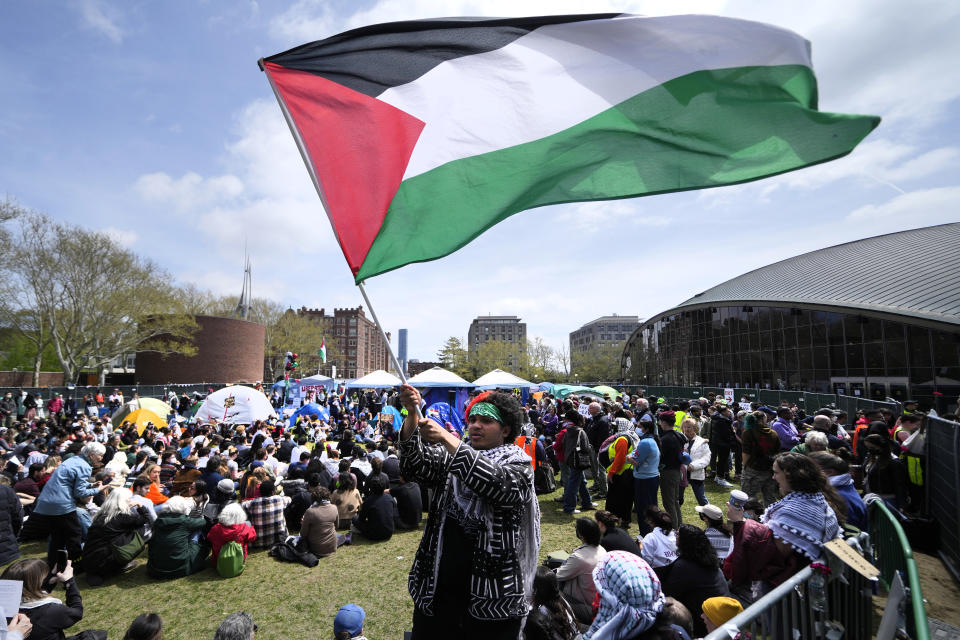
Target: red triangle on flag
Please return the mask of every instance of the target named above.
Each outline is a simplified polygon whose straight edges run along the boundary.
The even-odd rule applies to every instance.
[[[417,118],[382,101],[350,89],[319,76],[266,62],[264,66],[281,96],[299,132],[322,190],[330,219],[345,257],[353,273],[357,273],[378,233],[391,202],[400,184],[412,151],[425,124]]]

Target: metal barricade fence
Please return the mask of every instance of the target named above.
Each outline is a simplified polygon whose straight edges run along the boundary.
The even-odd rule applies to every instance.
[[[176,384],[166,385],[105,385],[101,387],[91,386],[84,386],[68,387],[64,386],[46,387],[0,387],[0,396],[10,391],[16,397],[21,391],[25,391],[29,394],[39,394],[44,401],[52,398],[55,393],[59,393],[65,398],[75,398],[79,401],[87,394],[94,395],[99,388],[105,398],[109,396],[115,388],[123,393],[125,400],[132,398],[135,391],[142,397],[162,398],[168,391],[174,391],[177,395],[181,395],[185,392],[190,395],[196,392],[206,395],[210,390],[217,390],[229,385],[226,383],[213,383]]]
[[[908,587],[910,606],[905,609],[906,630],[910,638],[917,640],[928,640],[930,635],[927,617],[918,570],[909,542],[897,518],[879,499],[869,504],[869,531],[874,564],[880,571],[880,579],[888,593],[896,575],[900,573],[904,584]]]
[[[957,492],[960,487],[960,423],[932,417],[927,419],[926,426],[924,473],[928,514],[939,523],[939,557],[956,578],[960,581],[960,497]]]
[[[835,576],[827,582],[825,606],[816,605],[809,583],[815,572],[809,565],[765,595],[721,627],[708,634],[703,640],[729,640],[738,630],[741,638],[788,640],[795,638],[811,639],[828,637],[828,632],[840,626],[843,638],[871,638],[873,625],[872,608],[872,582],[846,566],[842,569],[844,581]]]

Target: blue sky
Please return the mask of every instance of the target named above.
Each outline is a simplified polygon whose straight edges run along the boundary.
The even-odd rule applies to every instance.
[[[471,319],[478,314],[518,314],[528,323],[528,333],[558,347],[581,324],[609,312],[649,317],[738,274],[802,252],[863,237],[960,219],[960,103],[960,7],[957,3],[850,0],[795,3],[739,2],[624,2],[422,0],[363,2],[164,2],[80,0],[69,2],[6,1],[0,36],[0,193],[55,217],[105,231],[165,267],[178,281],[195,283],[223,294],[240,292],[244,242],[250,248],[255,293],[294,306],[347,307],[362,303],[257,59],[358,25],[402,19],[457,15],[523,15],[619,11],[642,14],[707,13],[764,21],[794,30],[812,41],[822,110],[882,115],[884,122],[852,155],[838,161],[748,185],[623,201],[556,206],[514,216],[457,253],[439,261],[410,266],[370,280],[366,287],[387,329],[409,328],[410,357],[430,360],[448,335],[464,338]]]

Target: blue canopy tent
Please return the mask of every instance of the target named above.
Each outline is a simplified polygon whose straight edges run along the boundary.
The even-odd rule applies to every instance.
[[[328,409],[315,403],[308,403],[296,410],[289,418],[288,423],[290,427],[294,426],[298,417],[303,416],[318,417],[328,422],[330,421],[330,414]]]
[[[469,391],[474,385],[451,372],[440,367],[433,367],[410,378],[407,383],[421,391],[422,397],[428,406],[437,403],[450,403],[456,413],[462,414],[463,410],[469,399]]]

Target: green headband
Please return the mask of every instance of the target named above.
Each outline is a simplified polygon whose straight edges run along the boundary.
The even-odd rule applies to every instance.
[[[488,417],[502,424],[503,424],[502,418],[496,406],[488,402],[477,402],[470,408],[469,416],[479,415]]]

